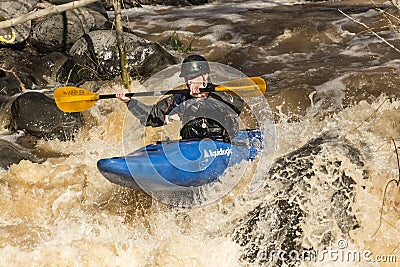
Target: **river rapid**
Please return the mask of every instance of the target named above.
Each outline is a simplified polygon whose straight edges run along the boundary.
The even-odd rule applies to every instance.
[[[329,132],[340,136],[360,151],[365,163],[363,169],[369,172],[368,179],[357,181],[353,210],[360,227],[351,231],[346,244],[349,249],[362,251],[369,250],[375,255],[398,255],[396,264],[400,264],[400,208],[399,166],[396,151],[400,146],[400,74],[400,50],[399,11],[384,2],[353,1],[298,4],[294,1],[219,1],[201,6],[180,8],[155,6],[131,9],[125,12],[126,24],[134,33],[160,43],[177,33],[185,49],[191,41],[191,53],[201,54],[211,61],[228,65],[249,76],[262,76],[267,82],[268,88],[265,96],[275,117],[276,136],[275,159],[291,152],[323,133]],[[101,101],[83,114],[87,124],[74,141],[41,140],[37,145],[37,153],[50,157],[41,164],[23,161],[7,170],[0,170],[0,266],[245,266],[241,259],[242,249],[231,237],[235,221],[255,207],[266,195],[262,189],[250,193],[246,178],[224,197],[210,204],[190,209],[171,207],[155,200],[143,193],[110,184],[95,168],[98,159],[123,154],[122,141],[129,139],[132,150],[143,145],[143,133],[136,118],[128,118],[135,122],[126,132],[126,105],[114,99]],[[327,261],[314,263],[309,266],[395,266],[394,263]],[[363,23],[384,39],[386,43],[356,21]],[[16,138],[4,130],[1,137],[8,140]],[[324,195],[322,191],[310,197],[317,202]],[[313,227],[313,223],[301,225],[305,233]],[[182,59],[186,54],[175,50],[174,55]],[[230,168],[226,175],[235,176],[236,168]],[[111,86],[102,92],[109,92],[115,89]],[[256,260],[253,266],[261,266],[260,262]]]

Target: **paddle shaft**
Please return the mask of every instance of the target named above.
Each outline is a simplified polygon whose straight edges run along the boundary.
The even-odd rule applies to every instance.
[[[177,90],[166,90],[162,91],[146,92],[127,93],[125,96],[130,97],[153,96],[159,96],[171,94],[189,94],[191,90],[187,89],[183,89],[185,90],[179,89],[175,89]],[[116,94],[108,94],[104,95],[99,95],[99,99],[105,99],[116,98]],[[211,86],[211,87],[203,88],[202,87],[201,92],[215,92],[215,86]]]

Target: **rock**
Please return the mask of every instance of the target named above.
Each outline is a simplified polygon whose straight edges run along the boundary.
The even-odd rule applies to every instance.
[[[71,139],[83,125],[83,119],[81,113],[65,113],[59,110],[56,105],[54,100],[49,98],[43,94],[35,92],[29,92],[23,94],[16,98],[12,105],[11,109],[12,117],[10,127],[11,130],[22,130],[29,134],[40,138],[66,140]]]
[[[71,73],[69,82],[78,83],[84,80],[105,79],[111,79],[120,75],[120,71],[119,54],[116,43],[116,36],[114,31],[106,30],[97,30],[86,34],[74,44],[69,53],[74,58],[74,62],[70,62],[70,64],[65,66],[63,75],[64,79]],[[158,44],[139,37],[131,33],[125,33],[124,35],[126,50],[126,54],[130,70],[131,77],[136,78],[146,78],[170,65],[176,64],[177,60]]]
[[[11,96],[16,94],[23,91],[22,90],[22,89],[19,82],[13,74],[0,70],[0,89],[1,87],[0,95],[4,95]]]
[[[366,177],[366,172],[362,170],[364,165],[360,152],[339,138],[324,136],[315,139],[299,149],[279,159],[274,163],[267,176],[262,193],[265,197],[258,206],[249,212],[239,222],[233,233],[233,239],[244,248],[244,252],[241,259],[248,263],[264,264],[268,261],[269,266],[296,266],[300,263],[295,259],[287,256],[291,252],[300,253],[314,249],[321,250],[335,242],[341,237],[350,240],[349,232],[359,226],[352,209],[354,190],[357,181],[363,181]],[[284,251],[286,256],[279,258],[276,254],[272,259],[270,253]]]
[[[17,144],[24,148],[30,149],[34,149],[36,145],[39,138],[31,135],[22,135],[24,136],[19,136],[16,141]]]
[[[0,129],[3,128],[5,129],[9,124],[11,120],[11,106],[15,98],[0,95]]]
[[[45,85],[47,82],[43,79],[42,75],[36,73],[36,66],[33,65],[32,60],[38,56],[38,52],[33,48],[27,47],[21,50],[16,50],[8,48],[0,48],[0,60],[1,64],[0,77],[0,94],[11,96],[23,92],[24,88],[32,88],[34,84],[37,85]]]
[[[61,71],[65,63],[70,59],[64,54],[60,52],[50,52],[42,57],[34,59],[33,65],[35,66],[34,70],[36,75],[39,76],[49,84],[51,84],[60,79],[58,75],[62,72]]]
[[[10,167],[12,164],[17,164],[22,160],[28,160],[36,163],[41,161],[27,150],[20,147],[5,140],[0,140],[0,168],[6,169]]]
[[[68,57],[62,53],[58,52],[51,52],[41,57],[37,51],[32,47],[27,47],[21,50],[16,50],[8,48],[0,48],[0,62],[2,63],[0,71],[0,95],[12,96],[16,94],[23,93],[25,89],[32,89],[36,87],[40,88],[49,84],[53,84],[58,80],[58,76],[63,68],[64,64],[68,61]]]
[[[87,8],[97,12],[103,15],[103,16],[107,16],[107,13],[105,8],[101,0],[98,1],[85,6]],[[76,0],[48,0],[48,2],[55,5],[59,5],[64,4],[75,1]]]
[[[27,13],[33,10],[34,6],[37,4],[38,0],[26,0],[22,1],[8,0],[0,0],[0,20],[6,20],[11,19]],[[0,44],[13,45],[21,43],[25,41],[29,36],[31,28],[31,22],[29,21],[22,24],[17,25],[10,28],[4,29],[0,29]]]
[[[57,51],[61,52],[68,51],[76,41],[86,33],[92,30],[102,27],[107,20],[107,18],[94,11],[87,8],[83,7],[47,16],[32,27],[32,33],[29,41],[41,52]]]

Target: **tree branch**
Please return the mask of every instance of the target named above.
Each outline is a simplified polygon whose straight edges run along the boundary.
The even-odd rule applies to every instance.
[[[24,84],[18,76],[13,70],[13,68],[9,69],[6,69],[1,66],[0,65],[0,70],[4,71],[5,72],[11,73],[16,79],[19,83],[20,87],[23,93],[25,90],[25,86]]]
[[[339,9],[340,14],[341,13],[348,18],[354,22],[361,25],[371,32],[374,35],[381,40],[390,47],[396,51],[400,53],[400,50],[386,40],[375,32],[369,27],[366,24],[356,20]]]
[[[125,44],[123,34],[123,30],[121,14],[121,4],[120,0],[113,0],[114,11],[115,15],[116,33],[117,44],[119,52],[120,58],[121,77],[125,88],[128,89],[130,88],[130,83],[129,66],[127,61],[126,56]]]
[[[400,1],[398,0],[391,0],[391,2],[394,6],[400,10]]]
[[[33,12],[30,12],[21,16],[4,21],[0,22],[0,29],[7,28],[21,24],[25,22],[45,16],[52,14],[59,13],[72,9],[85,6],[91,3],[99,1],[97,0],[77,0],[79,1],[74,1],[66,4],[58,5],[53,6],[48,8]]]

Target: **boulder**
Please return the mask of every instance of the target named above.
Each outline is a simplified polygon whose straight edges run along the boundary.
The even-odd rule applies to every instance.
[[[11,120],[11,105],[15,98],[0,95],[0,129],[3,128],[5,129],[9,124]]]
[[[103,4],[103,1],[99,0],[100,1],[95,2],[85,6],[85,7],[97,12],[103,15],[103,16],[107,16],[107,13],[105,8]],[[48,0],[48,2],[52,4],[57,5],[65,4],[70,2],[77,1],[75,0]]]
[[[22,130],[29,134],[40,138],[66,140],[73,138],[74,136],[83,125],[83,119],[81,113],[65,113],[59,110],[55,103],[55,101],[41,93],[33,92],[29,92],[23,94],[16,98],[11,107],[11,112],[12,116],[10,126],[10,130]]]
[[[38,53],[33,47],[27,47],[21,50],[17,50],[8,48],[0,48],[0,60],[1,64],[0,77],[0,95],[6,95],[11,96],[23,92],[24,88],[31,88],[35,85],[44,85],[47,83],[43,77],[41,73],[36,73],[36,68],[37,66],[32,63],[32,60],[38,57]]]
[[[102,27],[107,20],[107,18],[99,13],[84,7],[70,10],[60,13],[47,16],[35,24],[32,28],[32,33],[29,41],[41,52],[57,51],[62,52],[68,51],[79,38],[90,31]]]
[[[299,266],[299,260],[294,257],[288,257],[289,253],[300,255],[305,252],[315,249],[320,251],[334,243],[340,238],[350,240],[349,232],[359,226],[352,208],[356,184],[367,177],[367,172],[363,170],[364,163],[360,152],[345,141],[335,137],[324,136],[313,140],[301,148],[277,160],[270,169],[261,192],[261,203],[240,219],[233,233],[233,239],[243,247],[244,251],[241,258],[244,262],[261,265],[268,264],[268,266]],[[277,252],[285,252],[282,257],[278,257]]]
[[[27,13],[33,10],[34,6],[40,1],[36,0],[26,0],[22,1],[8,0],[0,0],[0,20],[7,20]],[[19,44],[25,41],[29,36],[31,28],[31,20],[22,24],[17,25],[10,28],[0,29],[0,44],[13,45]]]
[[[24,92],[24,89],[42,88],[49,84],[53,84],[59,79],[58,76],[69,58],[64,54],[60,52],[51,52],[42,56],[32,47],[27,47],[21,50],[16,50],[8,48],[0,48],[0,60],[1,64],[0,75],[0,95],[12,96]]]
[[[64,72],[61,76],[65,79],[69,78],[69,82],[78,83],[84,80],[95,80],[99,78],[108,80],[120,75],[119,53],[116,43],[116,35],[114,31],[108,30],[97,30],[86,34],[73,45],[69,53],[73,57],[73,61],[65,65]],[[169,66],[177,63],[176,59],[158,44],[139,37],[131,33],[125,33],[124,35],[126,50],[126,55],[130,69],[130,73],[131,77],[140,79],[148,77]]]
[[[36,163],[41,161],[37,158],[37,157],[29,152],[29,151],[18,146],[5,140],[0,139],[0,168],[6,169],[13,164],[17,164],[22,160],[28,160]]]
[[[34,59],[32,65],[36,67],[34,67],[35,75],[39,76],[49,84],[54,84],[54,82],[59,80],[59,75],[64,65],[70,59],[64,53],[58,52],[51,52],[40,57]]]

